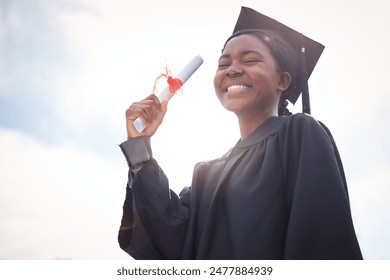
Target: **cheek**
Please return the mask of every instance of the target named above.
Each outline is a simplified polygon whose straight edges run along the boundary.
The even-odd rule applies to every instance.
[[[223,75],[223,74],[217,72],[214,77],[214,88],[215,94],[220,102],[222,102],[222,98],[223,94],[221,87],[221,82]]]
[[[276,89],[276,88],[278,85],[277,73],[272,71],[265,71],[263,70],[260,75],[257,73],[256,72],[253,76],[252,74],[252,80],[255,81],[256,85],[261,87],[268,88]]]
[[[220,72],[216,72],[215,76],[214,77],[214,88],[216,93],[218,94],[220,91],[221,90],[220,87],[222,75]]]

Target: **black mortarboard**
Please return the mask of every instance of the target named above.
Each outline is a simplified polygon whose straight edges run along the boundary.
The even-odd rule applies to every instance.
[[[324,48],[323,45],[311,39],[283,24],[252,9],[246,7],[242,7],[232,35],[228,40],[233,37],[256,30],[277,38],[288,43],[296,52],[300,54],[299,78],[295,83],[295,87],[286,91],[286,98],[294,104],[302,91],[302,96],[303,112],[310,114],[310,105],[307,81],[311,74]]]

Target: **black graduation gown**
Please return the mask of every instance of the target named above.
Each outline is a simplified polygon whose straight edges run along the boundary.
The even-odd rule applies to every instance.
[[[272,117],[255,130],[249,137],[239,142],[224,156],[215,160],[198,163],[195,168],[191,187],[184,188],[178,196],[169,189],[167,178],[154,159],[146,161],[132,180],[132,185],[127,187],[127,193],[123,209],[122,225],[118,235],[121,248],[137,259],[362,259],[352,220],[346,182],[342,165],[336,146],[328,129],[309,115],[297,114],[289,117]]]

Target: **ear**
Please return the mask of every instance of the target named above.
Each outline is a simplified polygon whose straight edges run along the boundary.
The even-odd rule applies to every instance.
[[[292,81],[291,75],[287,72],[284,72],[280,73],[280,78],[278,86],[278,90],[280,90],[282,92],[286,90],[288,88]]]

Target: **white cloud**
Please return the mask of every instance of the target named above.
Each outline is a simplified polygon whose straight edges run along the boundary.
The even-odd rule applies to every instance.
[[[121,207],[123,203],[126,179],[126,165],[112,160],[108,160],[91,153],[77,151],[70,148],[52,148],[43,146],[39,143],[21,134],[5,130],[0,130],[0,180],[1,184],[0,213],[2,222],[0,228],[0,258],[7,259],[47,259],[60,258],[83,259],[95,259],[126,258],[117,245],[116,238],[121,216]]]
[[[353,217],[356,230],[363,254],[366,259],[390,259],[390,244],[387,239],[390,235],[390,218],[388,214],[390,202],[390,189],[388,183],[390,179],[390,165],[378,163],[376,171],[372,171],[358,181],[351,181],[349,190]]]

